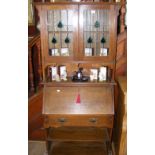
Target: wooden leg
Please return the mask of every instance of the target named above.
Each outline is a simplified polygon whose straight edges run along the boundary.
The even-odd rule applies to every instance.
[[[52,146],[51,148],[52,142],[47,140],[46,143],[46,151],[47,155],[52,155],[50,154],[51,150]]]
[[[51,152],[52,145],[52,141],[48,140],[49,135],[48,137],[49,133],[50,135],[51,129],[52,128],[48,128],[47,130],[46,128],[46,140],[47,138],[46,143],[46,153],[47,155],[51,155],[50,151]]]
[[[108,155],[113,155],[113,153],[111,143],[112,142],[108,141],[106,142],[107,154]]]
[[[108,129],[108,132],[109,136],[111,142],[112,140],[112,135],[113,129],[109,128],[111,129]]]
[[[48,155],[48,153],[46,152],[42,155]]]

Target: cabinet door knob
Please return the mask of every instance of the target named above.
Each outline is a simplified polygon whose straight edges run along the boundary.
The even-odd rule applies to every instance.
[[[67,121],[67,119],[65,118],[58,118],[58,122],[63,123]]]
[[[95,118],[91,118],[90,117],[89,122],[94,123],[98,122],[97,121],[97,119]]]

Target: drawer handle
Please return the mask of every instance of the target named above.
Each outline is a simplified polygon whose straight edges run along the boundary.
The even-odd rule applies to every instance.
[[[59,117],[58,122],[63,123],[67,121],[67,119],[65,118],[60,118]]]
[[[95,118],[91,118],[90,117],[89,122],[94,123],[98,122],[97,121],[97,119]]]

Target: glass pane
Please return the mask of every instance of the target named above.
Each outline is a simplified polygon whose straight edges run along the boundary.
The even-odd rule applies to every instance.
[[[83,19],[84,25],[84,48],[85,56],[106,56],[108,55],[109,45],[109,10],[85,10],[83,13],[84,17],[84,21]]]
[[[49,55],[52,56],[72,56],[73,54],[73,25],[74,11],[72,10],[51,10],[47,12],[47,25],[49,44]]]

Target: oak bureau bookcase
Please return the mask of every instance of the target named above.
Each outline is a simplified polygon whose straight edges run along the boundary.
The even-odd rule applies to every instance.
[[[48,154],[51,154],[52,142],[57,141],[96,141],[105,142],[111,139],[114,116],[114,87],[115,83],[114,79],[116,47],[117,27],[117,18],[119,11],[119,4],[110,2],[55,2],[51,3],[47,2],[45,3],[36,3],[36,8],[38,9],[40,20],[40,29],[41,39],[42,57],[43,79],[44,88],[43,95],[43,104],[44,126],[47,132],[46,131],[47,148]],[[73,82],[72,78],[76,71],[79,67],[83,68],[83,73],[86,77],[90,77],[90,69],[96,69],[97,71],[102,67],[106,67],[106,78],[104,81],[97,79],[93,81],[88,78],[88,81]],[[51,67],[55,67],[58,74],[60,74],[60,66],[66,66],[67,78],[66,80],[54,79],[54,71],[50,71]],[[110,155],[112,152],[108,151]]]

